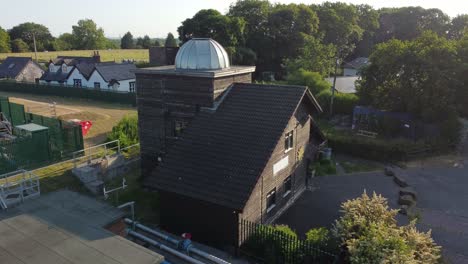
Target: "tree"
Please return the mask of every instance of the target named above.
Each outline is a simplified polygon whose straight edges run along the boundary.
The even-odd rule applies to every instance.
[[[13,39],[15,40],[11,41],[11,47],[13,52],[28,52],[29,50],[29,46],[21,39]]]
[[[172,33],[168,33],[167,38],[166,36],[165,45],[163,46],[168,47],[176,47],[178,46],[176,41]]]
[[[317,72],[324,76],[329,75],[333,71],[334,65],[334,57],[336,53],[336,47],[332,44],[324,44],[318,39],[312,36],[306,35],[304,38],[304,42],[303,46],[299,49],[299,53],[296,57],[291,59],[287,59],[284,61],[288,74],[292,74],[296,73],[299,69],[303,69],[308,71]]]
[[[60,51],[63,50],[72,50],[74,47],[74,38],[72,34],[70,33],[64,33],[54,40],[54,50]]]
[[[162,46],[161,45],[161,43],[157,38],[154,42],[153,46],[158,47]]]
[[[142,39],[140,36],[137,40],[136,45],[138,48],[148,49],[152,46],[150,37],[147,35],[146,34]]]
[[[452,39],[460,39],[465,35],[463,34],[468,33],[468,14],[462,14],[464,15],[459,15],[456,17],[452,19],[449,29],[448,33],[448,37]]]
[[[108,134],[107,139],[109,141],[119,140],[122,148],[137,144],[139,142],[138,129],[138,119],[136,115],[126,116],[119,121],[116,126],[113,127],[111,132]]]
[[[128,32],[122,37],[121,42],[121,46],[120,44],[121,49],[131,49],[135,48],[135,44],[134,42],[133,35],[129,32]]]
[[[77,25],[72,26],[72,33],[74,37],[75,44],[73,48],[82,50],[99,49],[104,49],[108,44],[108,40],[105,38],[103,28],[98,28],[96,24],[93,20],[90,19],[78,20]]]
[[[16,39],[20,39],[28,45],[30,51],[34,51],[34,38],[35,36],[37,51],[51,50],[53,47],[53,41],[54,39],[50,32],[48,28],[43,25],[38,24],[30,22],[26,22],[16,26],[9,30],[10,38],[14,40]]]
[[[0,53],[6,53],[11,52],[10,43],[10,37],[8,33],[2,28],[0,26]]]
[[[338,239],[347,252],[348,258],[350,263],[418,263],[437,264],[441,257],[441,251],[431,237],[431,232],[423,233],[419,232],[415,227],[415,221],[407,226],[399,227],[395,219],[398,211],[389,209],[387,200],[381,196],[374,193],[371,198],[364,192],[362,196],[358,198],[344,202],[341,207],[343,216],[337,220],[332,230],[333,235]]]
[[[393,38],[401,40],[412,40],[420,36],[424,32],[428,30],[435,32],[440,36],[445,35],[449,25],[450,19],[447,14],[438,9],[425,9],[421,7],[403,7],[401,8],[385,8],[380,10],[381,13],[380,18],[380,28],[377,32],[375,42],[380,43],[385,42]]]
[[[235,17],[231,17],[223,15],[218,11],[213,9],[204,9],[196,13],[192,18],[186,19],[178,29],[179,39],[184,43],[193,37],[202,37],[211,38],[215,40],[225,47],[233,47],[243,45],[243,35],[245,26],[245,22],[243,19]]]
[[[371,6],[363,4],[356,6],[357,11],[359,19],[358,23],[359,27],[363,30],[362,39],[356,43],[356,47],[353,53],[353,58],[360,57],[368,57],[371,53],[374,46],[374,37],[378,28],[380,27],[379,20],[379,15],[378,11],[372,8]]]
[[[321,74],[314,72],[307,71],[303,69],[299,69],[293,73],[288,74],[287,79],[288,84],[296,85],[300,85],[307,86],[314,95],[320,93],[321,91],[330,89],[330,84],[325,80]]]
[[[332,44],[336,46],[337,50],[336,58],[343,59],[354,50],[356,43],[362,39],[363,31],[359,23],[359,14],[356,6],[340,2],[333,3],[329,2],[326,2],[321,5],[315,6],[320,22],[319,26],[321,31],[324,35],[323,41],[328,44]]]
[[[413,114],[415,118],[428,122],[439,122],[445,120],[455,112],[455,88],[460,85],[456,72],[459,67],[455,44],[432,32],[426,32],[418,38],[412,41],[393,40],[377,45],[370,58],[370,65],[362,71],[362,78],[358,86],[358,93],[363,103],[372,105],[381,109],[400,112],[405,112]]]

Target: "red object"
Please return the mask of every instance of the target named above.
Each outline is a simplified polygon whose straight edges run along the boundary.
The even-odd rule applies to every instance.
[[[80,124],[82,128],[82,133],[84,137],[89,131],[92,126],[92,122],[90,121],[80,121]]]
[[[187,239],[191,239],[192,237],[193,236],[189,233],[183,233],[182,236],[182,238]]]

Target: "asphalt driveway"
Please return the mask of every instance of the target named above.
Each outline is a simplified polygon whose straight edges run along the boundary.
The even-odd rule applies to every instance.
[[[370,195],[374,192],[388,198],[390,208],[397,209],[398,189],[397,185],[393,182],[393,178],[384,175],[383,172],[371,172],[369,173],[363,173],[338,175],[318,177],[313,180],[312,185],[316,187],[314,191],[307,191],[275,222],[278,224],[287,224],[297,232],[299,236],[303,236],[309,229],[319,227],[331,227],[335,220],[340,217],[340,206],[344,201],[358,197],[365,191]],[[404,224],[408,223],[407,218],[399,214],[397,222]]]

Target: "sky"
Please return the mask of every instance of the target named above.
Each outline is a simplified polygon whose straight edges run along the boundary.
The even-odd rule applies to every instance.
[[[76,25],[78,20],[86,18],[94,20],[98,26],[103,28],[107,37],[122,37],[128,30],[136,37],[147,35],[151,37],[164,37],[171,31],[177,38],[177,28],[182,21],[192,16],[201,9],[213,8],[218,10],[222,13],[226,13],[231,5],[235,0],[104,0],[83,0],[77,1],[55,0],[16,0],[12,1],[0,0],[0,27],[7,29],[24,22],[33,22],[46,25],[54,36],[71,31],[72,25]],[[438,8],[453,17],[459,14],[468,14],[468,0],[462,0],[357,0],[340,0],[344,2],[359,4],[367,3],[375,8],[410,6],[421,6],[425,8]],[[270,0],[270,2],[289,3],[302,3],[308,4],[324,2],[319,0]]]

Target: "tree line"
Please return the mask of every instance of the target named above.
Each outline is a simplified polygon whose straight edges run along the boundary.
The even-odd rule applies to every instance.
[[[151,47],[158,47],[162,46],[162,41],[164,41],[164,46],[167,47],[177,47],[178,45],[176,40],[172,33],[168,33],[168,34],[165,40],[163,39],[156,39],[153,41],[148,35],[134,39],[133,34],[132,36],[131,32],[128,32],[121,38],[120,43],[120,48],[123,49],[148,49]]]
[[[239,0],[230,6],[226,15],[212,9],[201,10],[191,18],[186,19],[178,29],[179,38],[182,43],[194,37],[211,37],[224,46],[236,64],[255,64],[259,72],[270,71],[275,72],[278,77],[283,78],[288,71],[293,72],[300,68],[326,75],[333,71],[336,60],[348,60],[358,57],[369,57],[377,44],[386,42],[392,39],[405,40],[415,39],[428,30],[434,32],[439,36],[449,39],[461,39],[468,25],[468,15],[460,15],[452,19],[439,9],[425,9],[421,7],[408,7],[375,9],[368,5],[358,5],[335,2],[308,5],[302,4],[274,4],[266,0]]]
[[[0,27],[0,53],[17,52],[23,52],[34,51],[34,41],[35,39],[37,51],[83,50],[104,49],[117,49],[125,45],[122,43],[114,41],[105,37],[104,30],[100,27],[91,19],[78,20],[77,24],[72,26],[72,32],[62,34],[58,37],[54,37],[46,26],[30,22],[20,24],[8,30],[6,30]],[[148,48],[154,45],[160,45],[158,39],[154,42],[147,35],[142,38],[137,38],[133,44],[133,37],[131,37],[132,43],[129,47],[133,48]],[[168,42],[172,45],[178,45],[171,42]],[[128,38],[127,33],[124,37]]]

